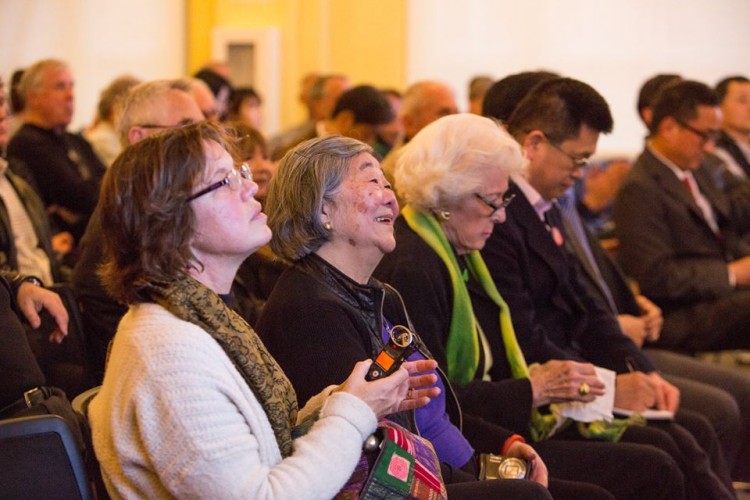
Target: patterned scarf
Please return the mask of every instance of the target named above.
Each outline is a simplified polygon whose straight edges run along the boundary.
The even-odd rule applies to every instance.
[[[479,365],[479,345],[476,322],[469,294],[454,251],[435,217],[417,212],[408,204],[401,212],[411,229],[437,253],[449,271],[453,293],[453,303],[451,321],[446,347],[447,369],[448,378],[456,384],[463,385],[473,380]],[[467,254],[465,260],[470,273],[479,283],[487,295],[499,307],[499,324],[507,358],[514,378],[529,378],[529,369],[515,333],[509,308],[497,289],[479,251],[472,251]],[[579,432],[586,438],[613,441],[618,441],[629,425],[643,421],[637,415],[630,419],[609,422],[597,421],[590,424],[578,423]],[[552,414],[543,414],[535,407],[531,413],[530,432],[532,439],[538,442],[550,437],[569,423]]]
[[[282,457],[286,457],[292,454],[291,428],[296,421],[298,406],[295,393],[291,384],[280,367],[267,350],[258,336],[242,317],[228,307],[217,294],[190,276],[168,283],[150,283],[145,290],[152,300],[182,320],[195,324],[207,332],[218,342],[249,386],[261,404],[273,429]]]

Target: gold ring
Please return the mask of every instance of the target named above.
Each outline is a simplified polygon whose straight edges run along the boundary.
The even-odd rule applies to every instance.
[[[578,391],[579,395],[584,396],[585,396],[589,394],[591,389],[589,385],[585,382],[580,384]]]

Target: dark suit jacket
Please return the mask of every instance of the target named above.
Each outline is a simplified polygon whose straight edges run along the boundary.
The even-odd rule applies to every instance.
[[[640,371],[650,371],[654,369],[650,362],[621,330],[613,315],[599,298],[588,293],[581,284],[578,275],[581,271],[576,262],[562,247],[558,247],[526,197],[516,185],[512,184],[509,190],[517,196],[506,212],[506,222],[496,226],[482,253],[499,291],[509,305],[517,337],[528,362],[544,362],[550,359],[570,359],[589,362],[621,373],[628,372],[627,360],[631,361]],[[474,289],[470,288],[475,309],[489,310],[489,306]],[[489,321],[490,315],[476,312],[481,321]]]
[[[727,263],[749,253],[738,240],[729,219],[730,208],[726,199],[715,187],[702,168],[693,173],[701,191],[714,208],[722,234],[720,238],[715,235],[688,191],[671,170],[647,150],[638,159],[623,185],[616,200],[614,214],[617,236],[620,241],[619,257],[626,272],[637,280],[643,292],[667,311],[699,301],[718,298],[733,293],[728,278]]]

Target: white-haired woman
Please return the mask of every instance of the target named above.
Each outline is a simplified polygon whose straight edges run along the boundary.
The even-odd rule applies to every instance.
[[[406,204],[395,224],[396,249],[384,257],[373,275],[400,290],[418,332],[456,389],[459,401],[466,410],[537,441],[535,447],[547,464],[551,475],[559,478],[590,481],[607,489],[618,497],[660,498],[665,493],[681,495],[681,474],[671,459],[646,447],[623,443],[547,440],[554,422],[536,409],[554,402],[570,401],[590,402],[605,392],[592,364],[551,360],[529,371],[512,329],[510,315],[489,274],[480,254],[495,225],[505,220],[505,209],[514,199],[507,195],[509,176],[523,168],[522,152],[516,141],[490,119],[470,114],[459,114],[441,118],[424,128],[400,151],[396,161],[394,175],[397,191]],[[481,307],[473,301],[478,295],[492,307]],[[627,468],[605,466],[606,463],[633,464]],[[659,470],[659,480],[645,472]],[[480,325],[494,325],[494,329],[485,331]],[[492,311],[489,315],[476,316],[485,311]]]

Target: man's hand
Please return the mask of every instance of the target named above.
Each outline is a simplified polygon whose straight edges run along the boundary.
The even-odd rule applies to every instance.
[[[638,305],[641,309],[643,313],[641,317],[645,324],[646,336],[646,340],[653,342],[657,341],[660,335],[664,320],[663,318],[661,309],[646,297],[642,295],[636,295],[635,298]]]
[[[17,296],[17,302],[20,310],[25,317],[32,328],[37,329],[41,324],[41,319],[38,313],[43,309],[47,310],[53,317],[57,325],[57,329],[51,333],[49,340],[59,344],[68,333],[68,313],[63,304],[58,294],[45,289],[31,283],[23,283],[19,288]]]
[[[639,372],[617,375],[616,382],[615,406],[621,408],[634,411],[643,411],[653,408],[661,410],[676,411],[679,405],[679,390],[667,382],[656,372],[647,373]]]
[[[617,315],[617,317],[620,328],[624,334],[628,337],[640,348],[641,348],[648,337],[646,323],[643,318],[625,314]]]

